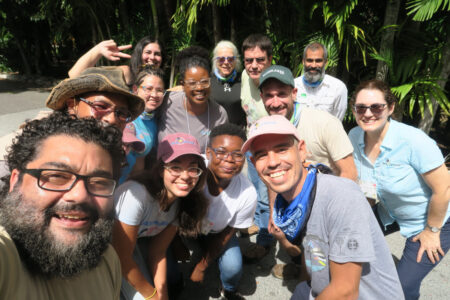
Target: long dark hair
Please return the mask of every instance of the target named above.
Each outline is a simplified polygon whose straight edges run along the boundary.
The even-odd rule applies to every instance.
[[[133,85],[138,74],[142,69],[142,54],[143,50],[147,45],[151,43],[155,43],[158,44],[161,50],[161,55],[163,52],[163,50],[161,45],[159,41],[149,36],[145,36],[140,40],[139,41],[134,48],[130,62],[130,67],[132,78]]]
[[[179,224],[178,232],[184,236],[194,237],[201,233],[202,220],[206,215],[209,204],[209,200],[203,195],[203,189],[206,179],[206,167],[203,161],[199,160],[198,167],[202,169],[203,171],[195,187],[187,196],[180,199],[177,216]],[[130,178],[144,185],[148,191],[159,203],[161,210],[165,211],[168,207],[168,201],[167,190],[163,181],[164,163],[161,159],[156,161],[151,170],[146,170]]]

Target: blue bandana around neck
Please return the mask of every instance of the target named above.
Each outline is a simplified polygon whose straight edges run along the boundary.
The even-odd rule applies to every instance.
[[[155,112],[151,111],[153,112],[145,112],[145,111],[139,116],[144,120],[150,120],[154,118],[155,114]]]
[[[295,197],[293,201],[289,204],[279,193],[277,196],[275,202],[273,213],[273,220],[276,226],[278,226],[283,232],[288,240],[291,242],[296,238],[303,227],[306,220],[310,199],[311,193],[316,181],[317,170],[315,166],[309,165],[307,176],[300,194]]]
[[[214,71],[215,76],[222,82],[226,82],[233,83],[235,80],[237,75],[237,71],[235,70],[233,70],[232,74],[229,75],[231,76],[225,77],[221,76],[219,73],[217,67]]]
[[[318,81],[313,83],[309,82],[306,80],[304,75],[303,74],[302,79],[304,84],[310,87],[314,87],[313,88],[318,86],[322,83],[323,79],[323,77]]]

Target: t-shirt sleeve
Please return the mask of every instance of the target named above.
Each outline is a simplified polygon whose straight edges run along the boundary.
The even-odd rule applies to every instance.
[[[242,205],[234,217],[229,224],[231,227],[240,229],[243,228],[249,228],[252,224],[256,208],[257,200],[257,193],[254,187],[245,177],[241,177],[241,184],[244,188],[242,192],[240,193],[239,200],[242,204]]]
[[[323,127],[322,135],[323,139],[322,141],[326,146],[331,158],[334,162],[344,158],[353,152],[353,147],[345,131],[341,122],[337,118],[333,116],[328,114],[328,119]],[[323,122],[323,118],[321,121],[320,119],[316,122]]]
[[[326,208],[327,228],[329,240],[329,259],[337,263],[356,262],[367,262],[375,260],[375,254],[369,218],[374,217],[368,203],[356,183],[344,178],[343,177],[339,186],[334,183],[334,189],[341,189],[341,191],[334,191],[328,206]]]
[[[442,153],[436,143],[436,142],[423,132],[417,129],[415,138],[409,138],[411,145],[410,162],[412,166],[418,173],[423,174],[432,170],[438,167],[444,163],[444,159]]]
[[[114,195],[115,211],[117,219],[122,222],[129,225],[140,225],[142,221],[144,215],[145,205],[144,201],[148,201],[149,195],[145,187],[137,182],[132,181],[128,181],[123,184],[119,186]]]

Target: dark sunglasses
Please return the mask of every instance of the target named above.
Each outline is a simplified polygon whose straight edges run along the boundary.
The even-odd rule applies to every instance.
[[[245,58],[244,60],[246,64],[252,64],[255,59],[257,63],[260,64],[264,63],[266,61],[266,57],[259,57],[257,58]]]
[[[116,117],[117,118],[122,122],[127,122],[131,121],[132,116],[130,111],[123,109],[115,109],[110,105],[100,101],[96,102],[92,102],[84,98],[80,97],[75,97],[80,101],[81,101],[85,103],[91,107],[96,118],[102,118],[102,117],[111,113],[114,113]]]
[[[233,63],[235,59],[235,56],[229,56],[227,57],[223,56],[219,56],[215,58],[220,64],[222,64],[226,61],[230,62],[228,63]]]
[[[357,105],[353,105],[353,109],[357,112],[356,113],[361,115],[365,114],[366,110],[369,108],[373,115],[374,114],[379,114],[383,112],[387,104],[373,104],[369,106],[364,105],[360,104],[355,104]]]

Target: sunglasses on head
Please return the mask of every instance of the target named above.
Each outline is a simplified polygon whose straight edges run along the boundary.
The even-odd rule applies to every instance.
[[[225,63],[223,62],[228,61],[229,63],[233,63],[235,59],[235,56],[227,56],[229,57],[223,56],[219,56],[215,58],[220,64]]]
[[[360,104],[355,104],[353,107],[353,108],[356,112],[356,113],[361,115],[365,114],[366,110],[369,109],[374,114],[378,114],[382,113],[384,109],[387,104],[373,104],[369,106],[364,105]]]

